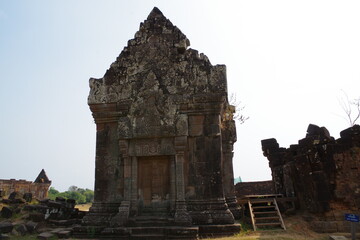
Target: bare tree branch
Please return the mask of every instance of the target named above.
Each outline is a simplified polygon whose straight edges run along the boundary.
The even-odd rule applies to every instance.
[[[338,99],[340,107],[341,107],[344,112],[346,116],[347,117],[344,117],[349,123],[351,127],[355,125],[357,120],[360,118],[360,98],[355,99],[351,101],[345,91],[341,90],[343,96],[340,97],[340,99]],[[353,110],[355,110],[355,116],[353,116]]]
[[[241,101],[238,101],[235,93],[231,93],[229,101],[230,105],[234,106],[234,111],[232,114],[232,118],[237,120],[241,123],[240,124],[246,123],[244,122],[249,119],[249,117],[242,114],[243,111],[245,107],[241,105]]]

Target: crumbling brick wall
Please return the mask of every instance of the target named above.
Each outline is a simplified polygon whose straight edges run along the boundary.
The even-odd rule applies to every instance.
[[[329,133],[326,128],[310,124],[308,128],[306,137],[288,148],[281,148],[275,139],[270,139],[262,140],[262,147],[264,155],[268,158],[276,192],[284,195],[290,197],[296,196],[299,202],[299,208],[317,214],[320,223],[312,225],[320,231],[341,231],[346,230],[347,226],[344,222],[344,213],[360,213],[360,126],[356,125],[341,132],[341,138],[335,140]]]

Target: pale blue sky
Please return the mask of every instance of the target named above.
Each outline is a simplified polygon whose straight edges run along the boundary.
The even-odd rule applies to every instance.
[[[133,36],[155,5],[190,39],[191,47],[208,56],[212,64],[227,64],[229,92],[235,93],[245,106],[245,113],[251,118],[243,125],[237,125],[238,141],[235,146],[234,168],[235,176],[240,176],[246,181],[271,179],[267,159],[262,156],[260,140],[274,136],[285,147],[296,142],[306,134],[307,125],[311,123],[327,127],[333,136],[338,137],[341,130],[348,127],[348,123],[338,115],[343,115],[337,100],[343,89],[351,98],[360,97],[360,1],[307,0],[299,1],[240,1],[139,1],[135,0],[123,1],[58,1],[36,0],[30,1],[0,0],[0,179],[10,178],[34,180],[41,169],[45,169],[55,188],[65,191],[71,184],[84,188],[93,188],[95,153],[95,125],[87,105],[88,79],[101,77]]]

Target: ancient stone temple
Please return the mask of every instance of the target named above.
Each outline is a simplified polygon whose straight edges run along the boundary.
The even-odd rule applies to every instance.
[[[3,197],[8,198],[11,193],[15,193],[15,192],[21,195],[28,194],[26,193],[31,193],[33,197],[41,200],[47,198],[48,194],[48,190],[51,184],[51,182],[47,176],[44,170],[43,168],[37,177],[34,182],[24,180],[6,179],[0,179],[0,197]]]
[[[163,15],[158,8],[154,8],[146,20],[140,24],[140,28],[102,78],[98,79],[90,78],[90,94],[88,100],[97,128],[95,190],[95,199],[89,213],[83,220],[84,225],[119,227],[139,223],[142,216],[165,217],[172,225],[183,226],[214,224],[233,224],[238,211],[234,194],[232,160],[233,154],[233,145],[236,140],[235,124],[232,118],[234,107],[228,104],[227,91],[226,69],[224,65],[213,66],[205,55],[189,48],[190,43],[186,36]]]

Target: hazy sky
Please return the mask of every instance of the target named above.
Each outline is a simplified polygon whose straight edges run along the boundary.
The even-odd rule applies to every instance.
[[[337,138],[340,131],[350,126],[343,118],[344,114],[338,102],[342,89],[351,98],[360,97],[360,1],[303,0],[299,1],[255,1],[224,1],[168,1],[135,0],[123,1],[60,1],[36,0],[30,1],[0,0],[0,179],[12,178],[34,180],[43,167],[55,188],[62,191],[73,185],[84,188],[93,188],[95,155],[95,125],[87,104],[87,97],[89,92],[88,81],[90,77],[101,78],[138,29],[140,22],[144,21],[155,5],[190,39],[191,47],[208,56],[212,64],[226,64],[229,92],[235,94],[245,107],[243,114],[251,118],[244,124],[237,126],[238,141],[235,146],[234,167],[235,177],[241,176],[244,181],[266,180],[272,179],[267,160],[262,154],[260,140],[275,137],[282,146],[286,147],[304,137],[309,123],[327,127],[331,134]]]

